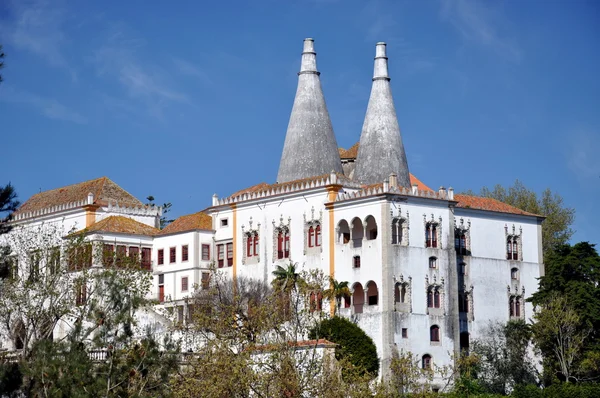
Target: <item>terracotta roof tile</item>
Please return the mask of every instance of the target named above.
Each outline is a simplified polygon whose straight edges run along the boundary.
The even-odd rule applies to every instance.
[[[160,231],[159,235],[163,235],[182,232],[196,230],[212,230],[212,217],[202,212],[186,215],[180,217],[175,220],[162,230]]]
[[[55,206],[86,200],[90,191],[94,196],[94,204],[101,205],[106,205],[109,201],[116,202],[121,206],[143,206],[143,203],[106,177],[100,178],[79,183],[38,193],[29,198],[25,203],[20,206],[16,213],[22,213],[33,212]]]
[[[411,185],[416,183],[418,187],[419,190],[429,191],[433,191],[432,189],[423,183],[417,178],[413,175],[409,173],[410,177],[410,181]]]
[[[533,216],[541,216],[527,212],[515,207],[499,201],[495,199],[475,196],[457,194],[453,197],[458,201],[457,207],[499,212],[522,215]]]
[[[355,159],[357,156],[358,152],[359,142],[358,142],[353,145],[353,146],[346,150],[342,148],[339,148],[339,152],[341,160],[342,159]]]
[[[102,232],[117,233],[137,235],[153,236],[160,232],[160,230],[127,217],[121,216],[110,216],[100,221],[93,224],[87,228],[78,232]]]

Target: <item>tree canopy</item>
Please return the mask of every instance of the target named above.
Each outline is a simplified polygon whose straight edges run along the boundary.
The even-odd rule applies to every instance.
[[[549,188],[545,190],[539,195],[534,191],[529,189],[520,181],[516,180],[514,184],[506,188],[501,185],[495,185],[492,190],[484,186],[477,195],[471,190],[463,193],[469,195],[473,195],[491,198],[495,199],[528,212],[544,216],[546,217],[542,225],[542,234],[544,259],[548,256],[551,251],[559,246],[568,242],[574,232],[571,228],[575,215],[575,208],[570,208],[565,206],[563,199],[559,194],[552,192]]]

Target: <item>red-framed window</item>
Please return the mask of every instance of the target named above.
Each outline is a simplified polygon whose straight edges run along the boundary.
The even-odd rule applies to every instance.
[[[508,239],[507,242],[507,259],[510,260],[519,260],[519,258],[518,243],[516,239]]]
[[[164,249],[159,249],[158,252],[158,257],[157,261],[158,265],[163,265],[164,263]]]
[[[233,243],[227,243],[227,266],[229,267],[233,266]]]
[[[360,268],[361,264],[361,261],[360,256],[354,256],[353,259],[353,267],[356,268]]]
[[[128,251],[128,255],[133,261],[137,261],[139,257],[140,248],[138,247],[130,246]]]
[[[186,276],[181,278],[181,291],[184,292],[188,291],[188,277]]]
[[[187,261],[188,261],[189,257],[188,249],[188,245],[182,245],[182,252],[181,256],[182,258],[182,262]]]
[[[209,261],[210,259],[210,245],[208,244],[202,244],[202,260],[205,261]]]
[[[175,263],[176,261],[176,247],[171,247],[169,250],[169,262],[171,263]]]
[[[308,246],[310,247],[314,247],[315,245],[315,229],[311,226],[310,225],[308,232]]]
[[[141,263],[141,268],[147,270],[151,270],[152,266],[151,253],[151,248],[142,248]]]
[[[259,237],[257,233],[253,233],[249,235],[247,237],[246,258],[247,257],[259,256],[258,249]]]
[[[158,295],[158,299],[160,303],[164,302],[165,297],[164,290],[164,274],[159,274],[158,277],[159,290]]]
[[[437,226],[434,224],[430,224],[426,226],[426,247],[437,248]]]
[[[218,245],[217,246],[217,259],[218,267],[221,268],[224,266],[225,250],[225,246],[224,244],[220,244]]]
[[[321,226],[319,225],[317,225],[315,229],[315,246],[319,247],[322,243],[321,242]]]
[[[430,327],[430,341],[433,342],[439,342],[440,340],[440,330],[438,326],[436,325],[434,325]]]
[[[277,257],[278,259],[289,258],[289,251],[290,239],[289,232],[279,231],[277,241],[278,253]]]
[[[309,303],[310,301],[310,311],[312,312],[317,311],[321,311],[322,309],[322,301],[323,297],[321,292],[316,293],[312,292],[311,291]]]

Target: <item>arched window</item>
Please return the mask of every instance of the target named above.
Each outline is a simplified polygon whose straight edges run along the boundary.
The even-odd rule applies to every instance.
[[[352,223],[351,222],[353,247],[362,247],[362,242],[364,235],[364,227],[361,219],[357,218],[353,218]]]
[[[466,235],[462,232],[456,232],[455,235],[455,249],[457,254],[460,255],[465,255],[467,254],[466,243]]]
[[[400,244],[402,240],[402,236],[401,221],[398,219],[394,219],[392,223],[392,244]]]
[[[427,304],[428,308],[433,308],[434,306],[434,291],[433,287],[429,287],[427,294]]]
[[[521,305],[520,300],[521,299],[517,298],[515,300],[515,315],[516,317],[520,317],[521,315]]]
[[[315,231],[313,227],[311,226],[308,231],[308,246],[310,247],[314,247],[315,245]]]
[[[315,246],[319,247],[322,243],[321,242],[321,226],[319,225],[317,225],[315,229]]]
[[[349,308],[351,305],[351,296],[349,295],[344,295],[344,308]]]
[[[437,242],[437,223],[433,223],[431,222],[426,224],[426,247],[436,248],[438,247]]]
[[[430,341],[433,342],[439,342],[440,340],[440,330],[438,326],[436,325],[434,325],[430,327]]]
[[[434,293],[434,307],[436,308],[440,308],[440,294],[438,290],[436,289]]]
[[[400,284],[397,283],[395,286],[394,293],[394,302],[397,303],[401,303],[401,291]]]
[[[432,368],[432,358],[429,354],[425,354],[422,358],[422,369],[427,370],[431,370]]]
[[[251,257],[258,256],[259,254],[258,248],[259,238],[258,233],[254,232],[256,233],[250,233],[247,235],[246,250],[246,257]]]
[[[354,308],[354,313],[362,313],[363,311],[364,299],[364,291],[362,285],[359,283],[357,283],[353,285],[353,292],[352,301]]]
[[[378,290],[377,286],[375,282],[372,281],[367,284],[367,292],[368,304],[369,306],[378,305]]]
[[[507,239],[507,259],[510,260],[519,260],[518,238],[513,236],[512,236]]]
[[[377,238],[378,232],[377,228],[377,224],[374,217],[369,215],[365,220],[366,224],[366,239],[369,240],[373,240]]]
[[[402,303],[406,303],[407,301],[407,290],[405,285],[402,285],[402,287],[400,293],[400,299]]]
[[[437,267],[437,258],[435,257],[430,257],[429,260],[429,268],[432,269],[436,269]]]
[[[518,269],[516,268],[512,268],[511,271],[511,279],[513,280],[517,280],[518,278]]]
[[[347,221],[345,220],[341,220],[338,224],[337,228],[338,234],[338,243],[345,244],[347,244],[350,240],[350,229]]]

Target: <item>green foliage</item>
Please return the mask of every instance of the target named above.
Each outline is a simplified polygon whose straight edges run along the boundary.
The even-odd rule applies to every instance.
[[[580,384],[565,383],[561,384],[554,384],[546,388],[542,389],[534,385],[520,385],[516,386],[513,392],[510,396],[514,398],[595,398],[600,397],[600,384]]]
[[[492,190],[486,187],[482,188],[478,196],[493,198],[500,201],[528,212],[545,216],[546,218],[542,225],[542,235],[544,258],[548,256],[552,250],[561,245],[566,244],[573,234],[571,227],[574,220],[575,213],[575,209],[566,207],[563,202],[563,198],[549,189],[544,190],[540,195],[524,186],[522,182],[516,180],[514,184],[507,188],[497,184]],[[473,191],[469,191],[464,194],[474,195]]]
[[[330,276],[329,279],[330,287],[323,292],[323,298],[330,300],[334,300],[335,306],[335,312],[337,315],[337,312],[341,306],[341,301],[344,296],[350,296],[351,292],[349,288],[349,281],[338,281]]]
[[[163,229],[168,225],[174,221],[174,219],[168,219],[166,216],[167,213],[171,211],[172,203],[168,202],[164,202],[162,206],[162,215],[160,219],[159,229]],[[151,195],[150,195],[145,199],[148,201],[145,205],[155,205],[154,200],[156,199]]]
[[[19,391],[21,387],[23,378],[19,364],[15,362],[11,362],[4,360],[0,363],[0,391],[3,395],[1,396],[14,397],[19,396]]]
[[[309,338],[314,339],[326,339],[337,344],[336,353],[336,358],[341,359],[347,358],[352,364],[362,372],[368,373],[373,377],[377,376],[379,368],[379,362],[376,347],[371,338],[358,326],[346,319],[337,316],[322,321],[310,331]]]
[[[18,207],[20,203],[17,199],[17,194],[13,187],[10,183],[5,186],[0,188],[0,216],[4,214],[4,216],[0,218],[0,234],[3,234],[9,232],[11,228],[8,224],[11,218],[12,214]],[[1,53],[1,46],[0,48],[0,55]]]
[[[275,290],[280,290],[285,292],[289,292],[296,289],[297,285],[300,280],[300,275],[296,269],[296,264],[290,262],[287,267],[283,267],[278,264],[276,268],[272,273],[275,279],[272,281],[272,285]]]

